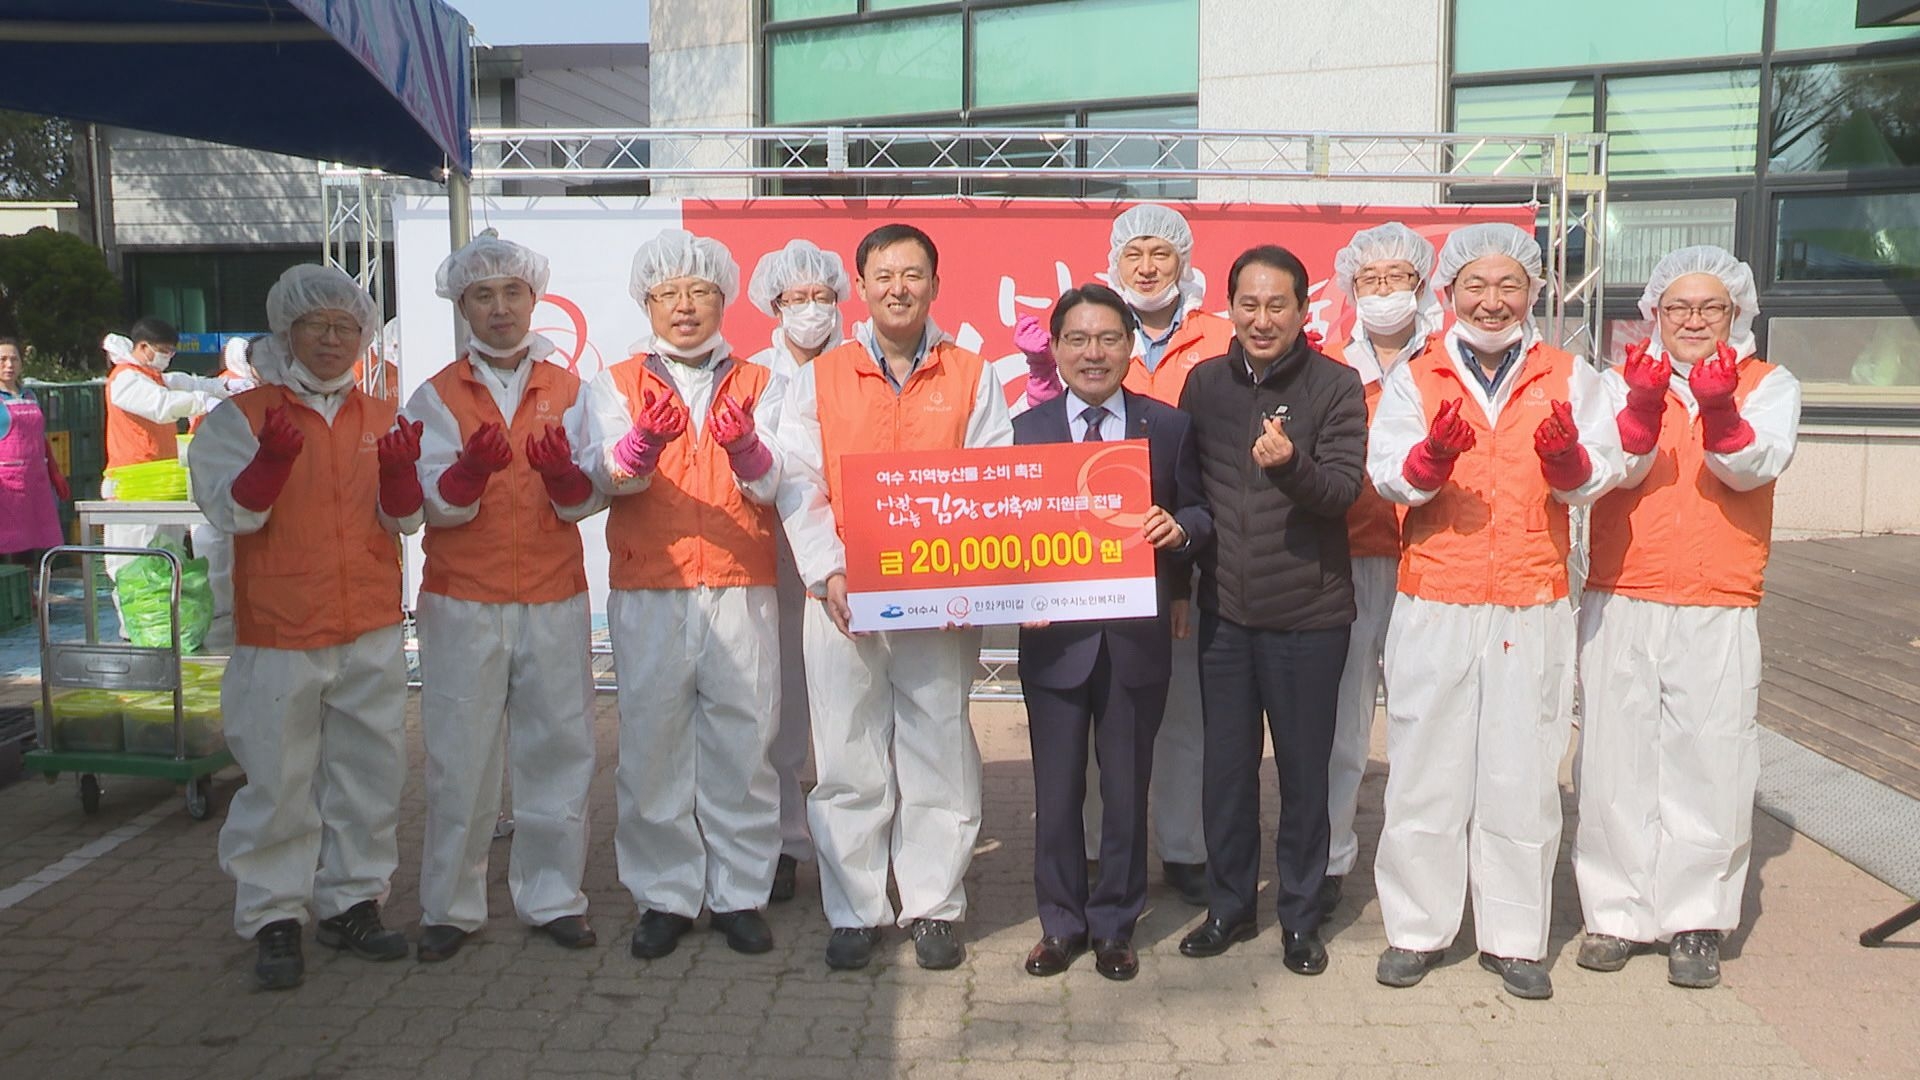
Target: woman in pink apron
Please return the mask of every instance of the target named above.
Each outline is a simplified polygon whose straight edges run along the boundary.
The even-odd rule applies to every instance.
[[[68,497],[67,484],[52,461],[46,439],[44,417],[32,394],[22,386],[22,349],[16,340],[0,337],[0,427],[0,552],[11,561],[35,562],[40,551],[63,543],[56,500]]]

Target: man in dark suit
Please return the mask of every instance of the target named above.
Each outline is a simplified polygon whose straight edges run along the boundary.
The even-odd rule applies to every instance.
[[[1100,974],[1115,980],[1131,979],[1139,966],[1130,938],[1145,901],[1147,885],[1147,799],[1154,744],[1168,693],[1172,638],[1190,633],[1188,563],[1211,542],[1214,524],[1202,497],[1196,445],[1189,417],[1178,410],[1121,388],[1134,338],[1134,316],[1122,298],[1105,286],[1090,284],[1066,292],[1055,305],[1050,322],[1051,345],[1066,391],[1014,419],[1014,444],[1141,439],[1149,442],[1152,501],[1141,532],[1157,551],[1158,613],[1155,617],[1024,625],[1020,637],[1020,673],[1028,715],[1036,789],[1035,884],[1043,937],[1026,958],[1026,970],[1037,977],[1058,974],[1091,945]],[[1089,888],[1081,811],[1085,795],[1090,725],[1097,755],[1103,811],[1098,880]]]

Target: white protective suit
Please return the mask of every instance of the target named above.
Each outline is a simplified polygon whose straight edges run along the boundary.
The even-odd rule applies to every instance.
[[[208,648],[219,651],[229,650],[233,643],[233,594],[232,577],[234,558],[232,535],[208,524],[193,526],[191,533],[193,555],[207,559],[210,587],[213,603],[211,624],[204,641]],[[257,377],[248,358],[250,340],[232,336],[223,344],[223,369],[221,378],[227,391],[238,393],[257,384]]]
[[[233,799],[218,841],[221,866],[237,883],[234,927],[242,938],[251,939],[263,925],[286,919],[333,918],[360,902],[384,898],[397,863],[398,804],[405,775],[404,718],[406,683],[401,626],[397,621],[342,645],[305,651],[236,645],[222,684],[222,705],[227,741],[247,780]],[[275,347],[255,349],[254,361],[263,382],[286,386],[331,424],[351,392],[350,383],[335,389],[314,389],[314,380],[286,353],[284,336],[293,319],[319,307],[348,309],[371,323],[373,303],[342,274],[335,282],[319,280],[319,266],[291,269],[267,300]],[[233,501],[230,487],[259,449],[251,425],[237,406],[221,405],[204,419],[190,455],[190,480],[195,500],[215,527],[236,535],[261,529],[274,511],[252,512]],[[419,513],[397,521],[381,512],[379,523],[393,534],[413,533],[421,526]],[[325,554],[325,538],[316,538],[316,556]]]
[[[1389,774],[1375,879],[1390,945],[1419,952],[1445,949],[1460,929],[1463,896],[1471,885],[1479,950],[1510,959],[1539,960],[1545,956],[1552,880],[1562,823],[1557,773],[1570,734],[1575,632],[1573,608],[1568,598],[1527,607],[1441,603],[1403,594],[1396,597],[1384,650],[1387,690]],[[1389,501],[1416,507],[1433,498],[1401,475],[1409,451],[1428,436],[1426,414],[1408,366],[1389,372],[1369,438],[1368,476]],[[1553,496],[1569,506],[1587,506],[1619,481],[1624,467],[1611,402],[1598,372],[1576,356],[1569,388],[1575,422],[1593,469],[1585,485]],[[1518,379],[1510,371],[1490,399],[1461,359],[1457,324],[1442,339],[1466,389],[1489,417],[1496,417]],[[1530,322],[1520,346],[1524,354],[1540,337]]]
[[[819,858],[824,911],[835,929],[906,925],[916,918],[956,921],[967,913],[963,881],[981,821],[980,757],[968,716],[968,698],[978,665],[981,631],[974,629],[871,632],[850,640],[838,630],[821,602],[809,602],[805,613],[804,640],[818,781],[808,800],[809,819]],[[788,476],[779,496],[782,519],[809,594],[824,597],[827,577],[845,571],[845,556],[826,485],[814,365],[802,367],[791,388],[780,435]],[[991,364],[982,369],[963,446],[1011,446],[1012,428],[1003,390]],[[901,899],[897,914],[887,892],[890,865]],[[854,332],[871,354],[878,355],[865,323]],[[925,347],[941,339],[939,330],[929,322]]]
[[[160,423],[174,423],[206,415],[229,395],[225,379],[161,369],[164,387],[131,371],[114,371],[108,379],[107,394],[113,406],[142,419]],[[184,542],[188,530],[178,525],[120,524],[103,527],[103,543],[108,546],[144,548],[163,537]],[[104,338],[102,345],[113,364],[130,364],[154,369],[133,357],[133,342],[117,333]],[[104,563],[109,577],[115,577],[133,558],[125,556],[105,556]],[[101,499],[113,499],[113,482],[110,477],[102,482]]]

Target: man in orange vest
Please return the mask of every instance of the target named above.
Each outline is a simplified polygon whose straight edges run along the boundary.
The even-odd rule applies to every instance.
[[[218,842],[221,867],[236,880],[235,928],[257,942],[256,980],[267,989],[290,988],[302,979],[301,926],[318,915],[318,942],[373,960],[405,957],[407,938],[381,923],[379,908],[397,864],[398,804],[405,775],[401,573],[396,537],[419,529],[423,495],[416,469],[420,427],[353,387],[352,364],[376,329],[373,299],[337,269],[301,264],[284,273],[265,298],[271,338],[256,344],[251,357],[262,384],[212,411],[197,436],[190,464],[193,495],[213,525],[235,535],[235,648],[221,687],[225,732],[247,782],[234,797]]]
[[[517,917],[568,949],[595,944],[581,883],[589,850],[586,802],[593,771],[591,623],[579,521],[607,505],[574,459],[566,419],[579,423],[580,380],[561,366],[544,360],[554,346],[529,328],[549,275],[545,257],[488,231],[445,259],[436,274],[436,293],[456,304],[470,334],[467,352],[417,388],[406,412],[422,424],[420,469],[425,499],[424,575],[417,603],[427,807],[421,874],[422,929],[416,953],[422,962],[448,959],[487,922],[486,871],[505,767],[511,767],[516,818],[507,879]]]
[[[1508,994],[1534,1000],[1552,995],[1545,964],[1552,875],[1562,829],[1557,775],[1570,730],[1575,625],[1568,589],[1569,506],[1590,504],[1619,480],[1624,468],[1609,396],[1592,366],[1542,340],[1529,314],[1543,283],[1540,250],[1532,235],[1509,224],[1478,224],[1454,230],[1440,254],[1433,281],[1453,305],[1456,320],[1440,341],[1388,375],[1371,430],[1367,473],[1381,496],[1406,506],[1398,589],[1385,647],[1389,775],[1375,876],[1388,942],[1375,975],[1386,986],[1412,986],[1436,962],[1459,930],[1463,900],[1471,885],[1481,966],[1500,975]]]
[[[619,683],[620,738],[616,848],[619,876],[642,911],[630,944],[631,955],[648,961],[668,955],[705,907],[732,950],[764,954],[774,943],[764,916],[780,846],[777,782],[766,755],[779,711],[775,514],[781,467],[770,440],[786,383],[762,366],[734,357],[720,330],[724,311],[739,290],[738,268],[723,244],[669,228],[640,246],[633,261],[629,292],[648,314],[652,337],[645,350],[599,373],[588,391],[588,439],[581,462],[613,501],[606,532],[610,552],[608,617]]]
[[[1327,874],[1320,896],[1323,909],[1331,913],[1341,895],[1343,881],[1358,859],[1358,839],[1354,825],[1359,787],[1367,764],[1386,634],[1396,592],[1400,548],[1399,509],[1381,497],[1364,478],[1359,496],[1347,517],[1356,610],[1340,686],[1329,775],[1330,842]],[[1324,354],[1355,369],[1362,379],[1369,419],[1377,412],[1385,374],[1429,348],[1445,317],[1431,282],[1435,253],[1431,243],[1403,223],[1393,222],[1359,231],[1334,257],[1334,283],[1357,310],[1352,333],[1346,344],[1326,347]]]
[[[1669,939],[1668,981],[1686,988],[1718,985],[1720,937],[1738,926],[1750,859],[1753,801],[1760,766],[1755,715],[1761,670],[1757,617],[1770,545],[1775,484],[1794,456],[1801,394],[1794,375],[1753,355],[1757,294],[1751,269],[1718,246],[1696,246],[1675,251],[1656,264],[1639,306],[1655,324],[1655,338],[1628,348],[1626,364],[1607,372],[1627,467],[1624,483],[1595,504],[1590,524],[1591,559],[1580,616],[1581,747],[1577,788],[1581,806],[1572,856],[1586,928],[1576,962],[1595,971],[1618,971],[1633,953]]]
[[[1123,382],[1124,389],[1177,407],[1189,373],[1199,362],[1225,354],[1235,337],[1231,321],[1204,310],[1205,280],[1193,266],[1194,237],[1186,220],[1174,209],[1158,204],[1137,204],[1117,216],[1110,229],[1109,280],[1136,316],[1134,347]],[[1198,654],[1189,604],[1181,599],[1174,609],[1173,675],[1158,737],[1149,800],[1154,833],[1165,881],[1190,904],[1205,907],[1209,901],[1205,844],[1201,808],[1203,739]],[[1016,325],[1015,344],[1027,354],[1029,364],[1028,405],[1037,405],[1058,396],[1061,386],[1044,326],[1032,316],[1023,316]],[[1097,858],[1102,817],[1096,763],[1090,763],[1087,804],[1083,815],[1090,860]]]
[[[939,289],[937,248],[924,231],[894,223],[871,231],[856,248],[856,285],[871,317],[853,327],[852,339],[799,369],[782,422],[780,441],[791,471],[780,495],[781,512],[803,581],[818,602],[807,609],[804,639],[818,781],[809,798],[809,817],[820,863],[823,903],[832,931],[825,952],[830,968],[865,968],[887,922],[909,927],[920,966],[935,970],[957,967],[965,953],[951,926],[967,912],[963,880],[980,826],[980,757],[968,720],[968,697],[978,665],[980,631],[966,627],[854,634],[850,629],[841,525],[840,459],[847,454],[1012,445],[1012,430],[1001,382],[982,358],[953,344],[929,317]],[[897,914],[887,894],[890,866],[901,900]]]

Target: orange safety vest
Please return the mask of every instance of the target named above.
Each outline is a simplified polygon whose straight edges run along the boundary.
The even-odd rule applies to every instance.
[[[1568,507],[1553,497],[1534,449],[1534,430],[1550,414],[1553,400],[1568,400],[1575,357],[1543,342],[1531,348],[1517,368],[1507,373],[1513,388],[1493,425],[1463,382],[1443,340],[1437,340],[1408,364],[1429,424],[1445,400],[1464,399],[1459,416],[1473,427],[1476,445],[1456,459],[1450,480],[1426,504],[1406,509],[1398,591],[1435,602],[1523,607],[1545,604],[1568,596]]]
[[[1360,494],[1347,514],[1350,554],[1353,558],[1373,557],[1400,557],[1401,521],[1405,509],[1381,496],[1363,472]],[[1363,385],[1369,428],[1375,416],[1384,386],[1384,377]],[[1329,344],[1321,350],[1328,357],[1349,366],[1344,345]],[[1431,348],[1438,339],[1438,335],[1429,335],[1426,347]]]
[[[251,647],[308,650],[348,644],[370,631],[402,622],[401,573],[398,540],[379,523],[377,439],[394,426],[395,407],[353,389],[332,425],[283,387],[266,385],[231,398],[257,434],[269,408],[283,406],[304,437],[304,446],[263,528],[235,536],[233,577],[236,642]]]
[[[776,580],[776,510],[748,499],[736,483],[727,454],[714,437],[710,416],[696,438],[692,426],[663,449],[649,486],[639,492],[613,498],[606,533],[610,556],[609,579],[612,589],[625,590],[774,585]],[[670,378],[652,365],[677,362],[638,354],[610,368],[615,385],[625,397],[631,416],[638,418],[649,390],[656,396],[680,394]],[[772,375],[767,367],[736,358],[721,361],[712,400],[728,394],[736,401],[761,398]]]
[[[1730,488],[1706,468],[1700,420],[1690,416],[1680,398],[1669,389],[1654,460],[1646,477],[1637,487],[1614,489],[1595,503],[1591,519],[1589,589],[1674,605],[1746,607],[1758,605],[1762,597],[1764,572],[1770,553],[1774,483],[1743,492]],[[1734,400],[1741,405],[1774,366],[1755,357],[1740,364]]]
[[[898,393],[866,347],[857,341],[848,341],[813,360],[818,415],[830,505],[840,507],[842,486],[841,458],[848,454],[963,448],[985,362],[979,355],[948,342],[937,342]],[[844,528],[836,512],[836,528],[844,539]]]
[[[1233,325],[1229,320],[1196,309],[1186,313],[1163,352],[1160,363],[1149,372],[1142,355],[1133,355],[1123,380],[1123,388],[1176,407],[1191,369],[1201,362],[1226,353],[1234,337]]]
[[[543,437],[549,425],[558,423],[580,394],[581,380],[561,367],[542,361],[529,361],[532,365],[524,393],[505,435],[517,452],[508,467],[487,480],[475,517],[461,526],[426,528],[424,541],[425,559],[422,588],[426,592],[479,603],[554,603],[580,594],[587,589],[582,541],[577,526],[560,518],[549,499],[542,477],[527,460],[523,449],[529,438]],[[477,378],[464,356],[442,369],[429,381],[459,426],[461,444],[485,423],[505,423],[489,388]]]
[[[126,411],[114,403],[112,385],[115,377],[122,371],[131,371],[165,389],[166,385],[163,375],[143,365],[123,363],[113,365],[109,373],[105,394],[107,467],[112,468],[155,461],[178,459],[177,423],[172,421],[151,421]]]

